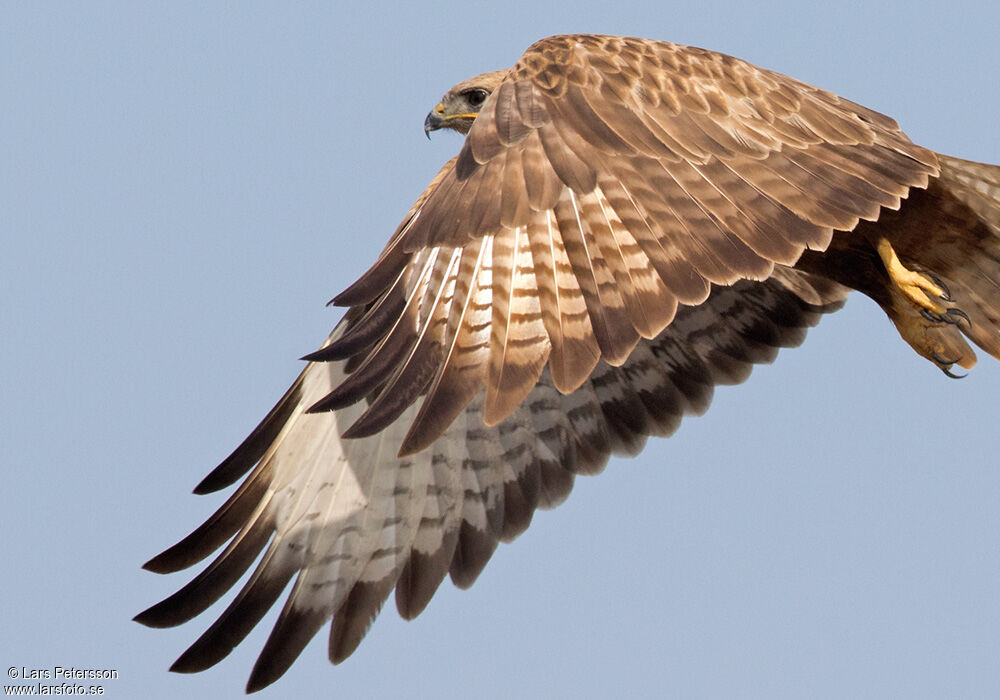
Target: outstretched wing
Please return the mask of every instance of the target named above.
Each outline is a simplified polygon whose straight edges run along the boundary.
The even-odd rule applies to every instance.
[[[399,444],[420,407],[419,399],[378,434],[348,441],[339,435],[365,409],[357,404],[330,412],[308,413],[306,409],[348,379],[347,361],[310,362],[285,396],[239,448],[198,486],[198,493],[221,489],[250,472],[226,503],[196,531],[146,564],[146,569],[166,573],[189,567],[226,545],[210,565],[177,593],[139,615],[137,621],[156,627],[179,625],[202,612],[229,590],[263,551],[253,575],[219,618],[177,661],[171,670],[193,672],[212,666],[226,656],[260,620],[294,576],[296,580],[248,682],[248,691],[262,688],[281,676],[320,627],[332,618],[329,655],[335,663],[352,654],[393,588],[400,615],[410,619],[421,612],[447,573],[458,587],[471,586],[500,541],[510,540],[526,529],[536,508],[555,506],[569,495],[575,475],[600,472],[611,453],[635,454],[649,435],[670,435],[685,415],[706,411],[715,385],[743,382],[754,363],[771,362],[781,347],[798,345],[822,314],[841,307],[847,289],[780,265],[769,280],[713,288],[702,306],[679,308],[671,325],[651,340],[641,340],[620,368],[601,362],[575,391],[563,395],[545,369],[519,406],[494,427],[483,424],[485,393],[481,390],[432,444],[412,456],[397,457]],[[328,342],[344,337],[364,316],[354,311],[336,328]]]
[[[439,183],[400,228],[377,263],[336,302],[366,307],[366,318],[312,359],[338,359],[365,352],[361,368],[316,409],[339,408],[370,396],[371,404],[346,435],[371,436],[390,424],[424,392],[428,396],[401,448],[405,455],[431,443],[484,386],[486,424],[498,424],[526,398],[546,368],[557,390],[567,394],[582,386],[600,360],[619,367],[642,339],[654,339],[672,320],[679,306],[703,303],[712,286],[769,277],[775,263],[792,265],[806,248],[824,250],[835,230],[851,230],[860,219],[877,220],[882,207],[897,208],[911,187],[925,187],[937,170],[936,154],[912,144],[891,119],[829,93],[717,53],[655,41],[583,35],[547,38],[529,48],[482,107],[456,160],[439,175]]]
[[[332,617],[330,656],[336,662],[351,654],[393,587],[403,617],[419,614],[447,572],[459,586],[471,585],[498,543],[523,531],[536,507],[554,505],[567,496],[575,474],[598,471],[611,452],[636,452],[647,435],[669,435],[683,415],[706,409],[714,384],[742,382],[753,363],[771,361],[778,348],[800,343],[805,329],[842,302],[845,288],[790,268],[805,248],[823,249],[837,230],[874,218],[938,172],[935,155],[910,143],[892,120],[827,93],[722,55],[658,42],[587,36],[548,38],[529,49],[483,106],[459,155],[441,171],[396,231],[376,264],[336,301],[353,307],[285,396],[245,442],[199,486],[200,493],[222,488],[246,475],[241,486],[205,525],[146,565],[155,572],[179,571],[225,548],[190,584],[137,618],[151,626],[180,625],[219,599],[260,556],[253,574],[223,614],[175,664],[175,671],[196,671],[218,663],[255,626],[294,576],[295,583],[250,679],[249,690],[263,687],[281,675],[320,627]]]

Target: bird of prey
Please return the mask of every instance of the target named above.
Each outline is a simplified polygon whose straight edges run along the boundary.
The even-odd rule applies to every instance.
[[[576,475],[599,472],[611,454],[635,454],[649,435],[669,436],[685,415],[705,412],[715,385],[741,383],[756,363],[772,362],[780,348],[797,345],[821,316],[840,308],[851,289],[877,302],[914,350],[949,375],[976,362],[969,342],[1000,358],[1000,168],[944,156],[910,142],[894,120],[828,92],[720,53],[652,40],[590,35],[548,37],[532,45],[510,69],[477,76],[452,87],[426,117],[425,131],[447,128],[466,135],[461,148],[423,191],[372,267],[333,301],[349,310],[285,395],[239,447],[196,487],[202,494],[243,482],[204,524],[144,566],[161,574],[189,567],[221,548],[214,560],[184,588],[136,617],[147,626],[174,626],[190,620],[221,598],[260,556],[255,570],[224,612],[171,667],[180,673],[203,670],[219,662],[249,633],[294,577],[294,585],[249,678],[248,692],[277,680],[330,619],[329,656],[335,664],[352,654],[392,590],[403,618],[418,616],[447,574],[459,588],[472,585],[500,541],[510,541],[528,526],[535,509],[555,506],[568,496]]]

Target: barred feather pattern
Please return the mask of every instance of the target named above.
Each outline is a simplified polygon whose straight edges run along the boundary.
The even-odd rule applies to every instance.
[[[480,390],[430,447],[403,458],[396,455],[421,402],[408,406],[388,427],[369,437],[345,441],[339,434],[365,410],[363,402],[320,414],[305,411],[345,379],[345,361],[309,363],[277,408],[220,468],[226,474],[205,480],[217,488],[249,471],[242,485],[202,527],[146,565],[161,573],[190,566],[228,540],[228,544],[207,568],[179,592],[141,614],[137,620],[154,627],[182,624],[207,608],[228,590],[263,551],[251,578],[220,617],[174,664],[174,671],[195,672],[219,662],[248,634],[294,576],[295,582],[251,676],[247,689],[258,689],[278,679],[322,625],[332,618],[329,657],[339,662],[354,650],[394,587],[399,612],[408,619],[421,612],[446,574],[461,587],[472,585],[500,541],[508,541],[526,529],[536,508],[552,508],[569,495],[575,475],[599,473],[611,454],[636,454],[650,435],[671,435],[683,416],[706,411],[714,385],[744,381],[753,364],[773,360],[779,348],[797,345],[822,314],[840,307],[847,291],[842,287],[781,266],[770,280],[716,288],[702,306],[679,308],[672,324],[653,339],[642,339],[619,368],[601,361],[577,390],[565,396],[556,387],[548,370],[544,368],[522,402],[501,422],[490,427],[483,422],[487,392]],[[341,337],[360,316],[348,316],[330,337]],[[493,337],[480,338],[492,353]],[[489,275],[480,275],[478,284],[488,285]],[[271,436],[262,448],[261,435]]]
[[[189,584],[136,618],[151,627],[180,625],[207,609],[258,563],[223,613],[175,663],[172,670],[194,672],[216,664],[240,643],[295,579],[251,675],[247,690],[261,689],[282,675],[318,630],[330,619],[329,656],[336,663],[353,653],[391,592],[404,619],[421,613],[446,575],[460,588],[473,584],[498,545],[525,531],[536,509],[552,507],[567,498],[576,476],[599,473],[610,455],[638,453],[648,436],[671,435],[684,416],[706,411],[715,386],[745,381],[754,364],[772,361],[780,348],[799,344],[821,315],[841,307],[849,287],[860,290],[882,304],[913,348],[939,365],[971,363],[966,337],[1000,358],[1000,168],[942,156],[912,144],[892,119],[819,89],[724,55],[663,42],[575,34],[538,41],[509,71],[485,75],[490,90],[458,156],[446,163],[397,228],[374,266],[334,301],[351,309],[289,390],[244,443],[195,489],[207,494],[244,479],[218,511],[194,532],[146,564],[153,572],[176,572],[221,551]],[[958,325],[892,302],[896,294],[871,243],[887,238],[903,262],[944,282],[967,323]]]
[[[382,315],[328,348],[327,357],[343,354],[375,335],[386,340],[374,347],[367,371],[317,408],[334,408],[360,396],[377,395],[375,402],[346,435],[358,438],[381,430],[422,394],[433,409],[420,414],[402,447],[405,453],[425,448],[481,387],[486,387],[485,421],[491,425],[502,421],[519,404],[545,368],[559,391],[570,394],[584,383],[600,360],[619,367],[642,339],[652,339],[670,324],[678,305],[703,303],[712,286],[768,278],[776,264],[794,265],[805,250],[826,250],[834,237],[899,207],[912,188],[924,188],[939,172],[937,155],[912,143],[892,119],[830,93],[722,54],[665,42],[593,35],[571,35],[546,38],[530,47],[509,71],[480,75],[481,88],[491,92],[472,123],[460,154],[440,173],[409,214],[376,264],[335,301],[340,305],[385,307],[395,285],[423,284],[411,311],[419,306],[421,323],[402,334],[398,320]],[[490,279],[468,291],[472,306],[491,305],[488,347],[466,344],[475,317],[449,309],[454,300],[437,288],[446,277],[426,266],[475,256]],[[462,364],[460,388],[442,379],[454,362]],[[479,85],[474,77],[455,88]]]

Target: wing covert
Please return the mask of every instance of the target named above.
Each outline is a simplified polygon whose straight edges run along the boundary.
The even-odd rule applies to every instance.
[[[405,286],[412,304],[407,329],[385,314],[365,327],[365,340],[379,334],[372,371],[351,381],[347,398],[378,397],[350,435],[361,436],[380,431],[418,396],[429,392],[437,417],[421,414],[403,448],[411,452],[429,444],[479,387],[487,387],[486,422],[493,425],[507,416],[547,367],[559,392],[571,393],[587,379],[599,360],[620,366],[641,339],[652,339],[670,323],[679,305],[702,304],[712,286],[768,278],[775,264],[792,265],[806,249],[824,250],[837,230],[852,230],[860,220],[876,220],[883,207],[897,209],[911,187],[925,187],[938,168],[935,154],[911,143],[893,120],[840,97],[728,56],[665,42],[574,34],[548,38],[530,47],[484,103],[457,158],[442,170],[396,233],[382,257],[337,303],[383,304],[393,286]],[[463,346],[474,334],[468,301],[490,309],[487,345]],[[455,261],[468,295],[455,300],[456,277],[442,273],[441,260]],[[461,392],[441,379],[463,361]],[[331,356],[353,347],[347,338],[330,349]],[[382,375],[397,366],[405,367],[387,382]]]

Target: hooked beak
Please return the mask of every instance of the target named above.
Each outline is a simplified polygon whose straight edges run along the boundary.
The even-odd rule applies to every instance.
[[[424,123],[424,132],[428,139],[430,139],[430,132],[440,129],[443,125],[445,120],[442,115],[444,112],[444,106],[440,102],[432,111],[427,114]]]

